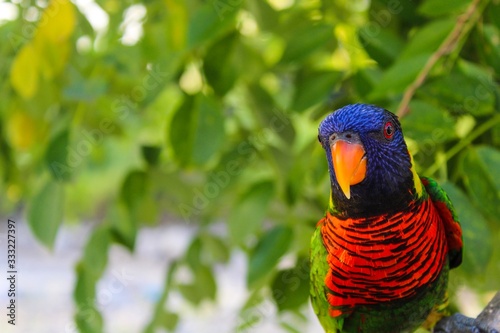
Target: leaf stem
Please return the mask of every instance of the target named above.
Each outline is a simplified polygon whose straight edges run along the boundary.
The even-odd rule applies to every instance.
[[[452,52],[457,46],[462,39],[466,36],[473,26],[476,21],[481,17],[481,13],[484,9],[488,1],[485,2],[482,7],[478,10],[481,0],[473,0],[464,13],[458,17],[456,26],[449,34],[436,51],[429,58],[415,79],[407,88],[400,103],[396,113],[400,118],[406,115],[409,111],[409,104],[417,90],[426,80],[431,70],[440,58]],[[473,17],[475,13],[477,17]]]
[[[500,114],[498,114],[493,117],[484,123],[479,126],[466,137],[461,140],[454,146],[445,153],[443,158],[436,159],[433,165],[432,165],[423,173],[426,175],[433,175],[437,171],[438,171],[442,164],[446,163],[449,160],[467,146],[474,140],[481,135],[500,122]]]

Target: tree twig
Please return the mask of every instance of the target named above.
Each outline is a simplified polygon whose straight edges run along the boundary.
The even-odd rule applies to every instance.
[[[425,81],[431,70],[440,58],[450,53],[457,45],[461,38],[469,32],[473,25],[474,24],[466,24],[470,22],[472,17],[476,11],[481,0],[473,0],[464,13],[458,17],[457,23],[453,29],[435,52],[429,58],[415,79],[408,87],[405,92],[397,110],[396,114],[401,118],[409,112],[409,104],[416,91]],[[476,19],[480,17],[479,14]]]

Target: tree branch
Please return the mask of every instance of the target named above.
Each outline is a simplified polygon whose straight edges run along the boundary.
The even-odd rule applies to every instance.
[[[396,113],[400,118],[409,112],[409,104],[416,91],[426,80],[431,70],[440,58],[448,54],[455,49],[461,39],[469,32],[472,27],[474,22],[481,16],[479,14],[473,21],[472,17],[477,11],[478,6],[482,0],[473,0],[465,12],[458,17],[457,23],[453,29],[435,52],[430,57],[413,82],[407,88],[400,103]]]
[[[434,330],[435,333],[471,333],[471,325],[480,330],[477,332],[486,333],[500,333],[500,292],[498,292],[479,315],[476,319],[466,317],[460,314],[456,314],[452,316],[444,318],[438,322]]]

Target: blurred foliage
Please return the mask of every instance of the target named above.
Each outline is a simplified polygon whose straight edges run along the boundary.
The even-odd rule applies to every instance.
[[[99,0],[76,4],[65,0],[35,1],[23,0],[0,3],[3,12],[13,14],[0,22],[1,54],[0,125],[0,209],[5,215],[17,210],[24,211],[35,236],[48,247],[53,247],[61,221],[99,220],[76,267],[77,277],[74,293],[76,308],[75,320],[80,332],[102,332],[104,323],[95,300],[96,284],[106,268],[108,249],[116,243],[133,251],[138,230],[166,219],[179,219],[196,228],[196,234],[185,254],[169,267],[164,289],[145,332],[175,329],[183,316],[167,306],[168,293],[176,291],[193,304],[216,300],[218,283],[213,269],[226,263],[236,249],[248,254],[247,282],[250,292],[248,303],[241,309],[241,323],[234,330],[247,331],[258,328],[259,318],[245,316],[266,299],[273,299],[279,312],[301,314],[307,306],[309,238],[327,206],[329,187],[327,168],[322,150],[316,141],[317,125],[327,113],[350,102],[374,103],[396,112],[403,95],[459,24],[465,28],[455,38],[453,47],[440,54],[412,98],[402,124],[420,173],[439,179],[455,204],[464,229],[465,251],[463,266],[451,273],[451,293],[463,284],[480,292],[499,289],[500,217],[500,5],[498,0],[423,1],[383,0],[366,1],[328,0],[193,0],[135,1]],[[283,330],[294,332],[298,329],[283,319]],[[178,270],[190,273],[187,280],[179,278]],[[222,234],[212,227],[225,221]],[[471,8],[467,21],[461,16]]]

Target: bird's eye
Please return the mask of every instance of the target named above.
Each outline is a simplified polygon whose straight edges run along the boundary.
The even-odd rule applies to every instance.
[[[392,123],[392,122],[389,121],[385,123],[384,128],[384,134],[385,138],[389,140],[392,139],[394,132],[394,127]]]

